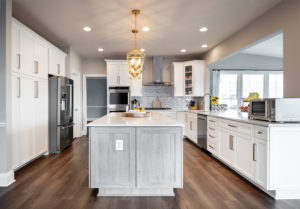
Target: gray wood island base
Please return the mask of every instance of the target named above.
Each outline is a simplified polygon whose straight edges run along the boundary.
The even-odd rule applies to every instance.
[[[174,196],[174,188],[183,188],[183,125],[172,119],[157,113],[152,113],[151,117],[145,118],[123,118],[120,113],[111,113],[89,124],[89,188],[99,188],[98,196]]]

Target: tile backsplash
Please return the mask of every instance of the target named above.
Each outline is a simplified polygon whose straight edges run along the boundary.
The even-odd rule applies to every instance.
[[[174,110],[186,110],[188,109],[188,105],[191,100],[193,100],[197,102],[200,109],[202,109],[203,101],[203,97],[179,96],[181,97],[176,96],[176,97],[172,96],[173,88],[172,86],[143,86],[143,96],[139,97],[131,97],[131,100],[135,99],[141,104],[139,105],[146,108],[148,107],[152,107],[152,101],[156,99],[158,97],[162,103],[162,107],[168,107],[173,109]]]

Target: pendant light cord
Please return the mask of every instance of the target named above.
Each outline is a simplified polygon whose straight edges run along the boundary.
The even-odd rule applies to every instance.
[[[137,14],[135,14],[135,30],[134,37],[135,41],[134,43],[134,47],[136,50],[136,41],[137,27]]]

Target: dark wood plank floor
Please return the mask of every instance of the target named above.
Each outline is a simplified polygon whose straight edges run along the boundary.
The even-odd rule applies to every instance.
[[[67,209],[86,208],[109,209],[300,209],[300,200],[282,200],[276,201],[257,189],[227,168],[186,140],[184,146],[184,189],[176,189],[176,197],[96,197],[97,191],[88,188],[88,142],[85,136],[74,141],[74,145],[58,155],[51,155],[42,157],[25,167],[16,172],[16,182],[9,187],[0,189],[0,208],[45,209],[60,208]]]

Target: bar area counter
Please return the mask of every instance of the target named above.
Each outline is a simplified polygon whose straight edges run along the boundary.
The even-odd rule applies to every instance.
[[[98,188],[98,196],[174,196],[174,188],[183,188],[183,130],[184,124],[158,113],[151,113],[151,117],[139,118],[122,117],[122,113],[111,113],[88,124],[89,130],[89,188]]]

